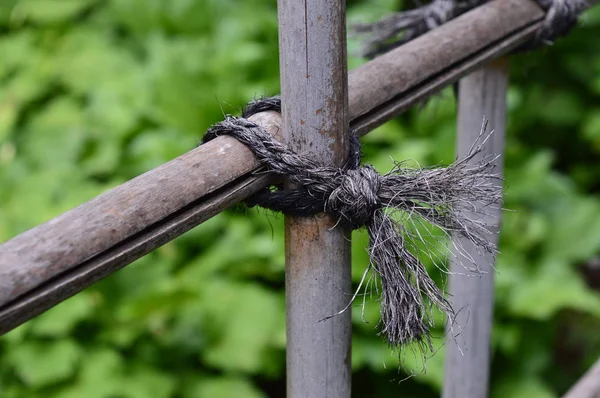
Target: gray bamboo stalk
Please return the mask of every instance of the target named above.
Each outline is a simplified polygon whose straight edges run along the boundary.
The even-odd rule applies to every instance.
[[[452,306],[457,313],[456,321],[448,329],[449,338],[446,348],[445,377],[442,398],[483,398],[488,396],[491,330],[493,319],[494,266],[495,256],[488,253],[481,253],[468,240],[458,237],[453,237],[454,247],[450,270],[452,274],[449,279],[449,293]],[[457,156],[462,157],[467,153],[477,139],[484,117],[489,121],[489,126],[494,132],[486,143],[484,151],[478,156],[489,156],[500,155],[495,162],[498,174],[502,174],[502,167],[506,120],[506,101],[508,81],[508,71],[506,59],[499,59],[464,78],[459,82],[457,144]],[[496,209],[487,221],[493,234],[489,237],[497,244],[498,232],[500,228],[501,204]],[[481,269],[481,274],[467,274],[465,267]]]
[[[350,232],[336,225],[336,220],[324,214],[310,217],[285,217],[286,259],[287,395],[292,398],[350,397],[351,377],[351,320],[349,311],[323,322],[319,321],[341,310],[347,304],[351,290],[350,249]],[[348,87],[346,45],[345,1],[297,0],[278,0],[282,109],[282,125],[284,141],[295,151],[308,154],[323,164],[341,166],[348,156]]]

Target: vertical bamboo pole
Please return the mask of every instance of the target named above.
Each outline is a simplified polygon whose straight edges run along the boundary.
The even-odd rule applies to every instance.
[[[456,343],[450,339],[447,345],[445,368],[445,380],[442,398],[483,398],[488,396],[491,327],[493,320],[494,256],[489,254],[480,254],[474,246],[465,239],[454,238],[456,246],[461,247],[475,260],[475,264],[485,272],[480,277],[464,275],[465,271],[458,262],[462,260],[458,254],[451,265],[451,271],[460,275],[453,275],[448,283],[453,307],[458,313],[453,332],[460,333],[456,338]],[[507,59],[500,59],[462,79],[459,84],[458,115],[458,156],[464,156],[478,137],[484,115],[489,121],[489,125],[494,132],[481,156],[488,154],[502,155],[504,144],[506,117],[506,97],[508,82]],[[500,209],[488,221],[493,226],[492,231],[497,232],[500,226]],[[496,172],[501,173],[503,160],[502,156],[496,160]],[[497,242],[497,234],[492,238]]]
[[[350,398],[351,324],[349,311],[324,322],[320,320],[339,311],[348,303],[350,288],[350,233],[335,225],[337,221],[323,214],[306,218],[286,217],[286,295],[287,319],[287,398]],[[348,109],[345,0],[278,0],[279,33],[282,107],[282,125],[284,139],[293,150],[307,154],[323,164],[340,166],[348,156],[347,130],[349,123]]]

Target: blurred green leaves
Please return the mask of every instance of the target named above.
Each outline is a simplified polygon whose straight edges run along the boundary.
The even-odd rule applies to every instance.
[[[47,0],[21,0],[16,2],[11,11],[11,19],[13,23],[20,24],[30,22],[36,24],[52,24],[67,23],[95,2],[92,0],[63,0],[59,1]]]
[[[24,342],[15,346],[7,356],[8,361],[10,362],[18,378],[29,388],[33,389],[63,381],[69,378],[75,371],[82,354],[82,349],[71,340],[65,339],[54,342]]]

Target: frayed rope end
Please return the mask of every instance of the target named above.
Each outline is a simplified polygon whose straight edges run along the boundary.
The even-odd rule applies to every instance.
[[[283,176],[301,187],[290,191],[266,191],[253,201],[263,207],[301,216],[325,211],[344,225],[353,229],[366,228],[370,237],[369,252],[371,261],[357,290],[347,306],[337,314],[347,311],[363,287],[365,279],[375,276],[376,290],[379,295],[381,318],[379,326],[380,334],[386,338],[391,347],[399,348],[415,342],[431,349],[432,313],[435,307],[446,314],[451,323],[454,319],[454,311],[441,290],[429,275],[419,256],[426,255],[441,269],[446,256],[429,240],[436,238],[429,228],[436,227],[445,237],[458,236],[465,238],[481,251],[495,252],[496,248],[487,235],[492,233],[488,224],[490,209],[497,209],[501,203],[501,177],[494,172],[496,157],[483,155],[483,147],[489,137],[484,122],[478,139],[466,156],[446,168],[410,168],[398,163],[388,174],[380,175],[369,165],[358,167],[358,160],[350,161],[342,168],[320,166],[305,156],[295,153],[272,137],[259,126],[246,119],[231,117],[209,129],[206,138],[210,138],[223,134],[231,135],[249,147],[270,172]],[[361,152],[357,147],[350,150],[350,159]],[[471,272],[478,272],[477,268],[464,267]]]

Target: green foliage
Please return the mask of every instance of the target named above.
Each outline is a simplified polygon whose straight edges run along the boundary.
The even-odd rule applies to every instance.
[[[206,128],[227,113],[236,113],[252,97],[278,92],[278,69],[276,3],[268,0],[7,0],[0,2],[0,239],[6,240],[192,148]],[[283,397],[285,353],[283,218],[257,209],[227,211],[89,289],[0,338],[0,396],[9,398],[36,397],[144,398],[149,397]],[[506,152],[506,201],[497,271],[492,374],[493,397],[559,397],[600,353],[600,295],[585,282],[580,269],[600,252],[600,163],[600,41],[600,8],[588,13],[584,24],[554,47],[513,57],[509,98],[510,113]],[[376,302],[367,299],[364,310],[354,309],[353,363],[356,396],[438,397],[443,377],[443,339],[433,341],[439,352],[427,360],[427,373],[419,373],[423,364],[409,347],[397,357],[375,333],[379,310]],[[448,90],[425,105],[378,129],[364,139],[365,159],[382,171],[392,168],[391,159],[410,159],[424,166],[453,160],[455,133],[455,101]],[[349,21],[372,20],[395,9],[396,0],[357,0],[349,3]],[[354,232],[352,276],[357,283],[368,263],[365,231]],[[348,47],[353,55],[360,44],[353,38]],[[350,57],[350,66],[361,64],[360,58]],[[418,375],[400,383],[413,370]]]

